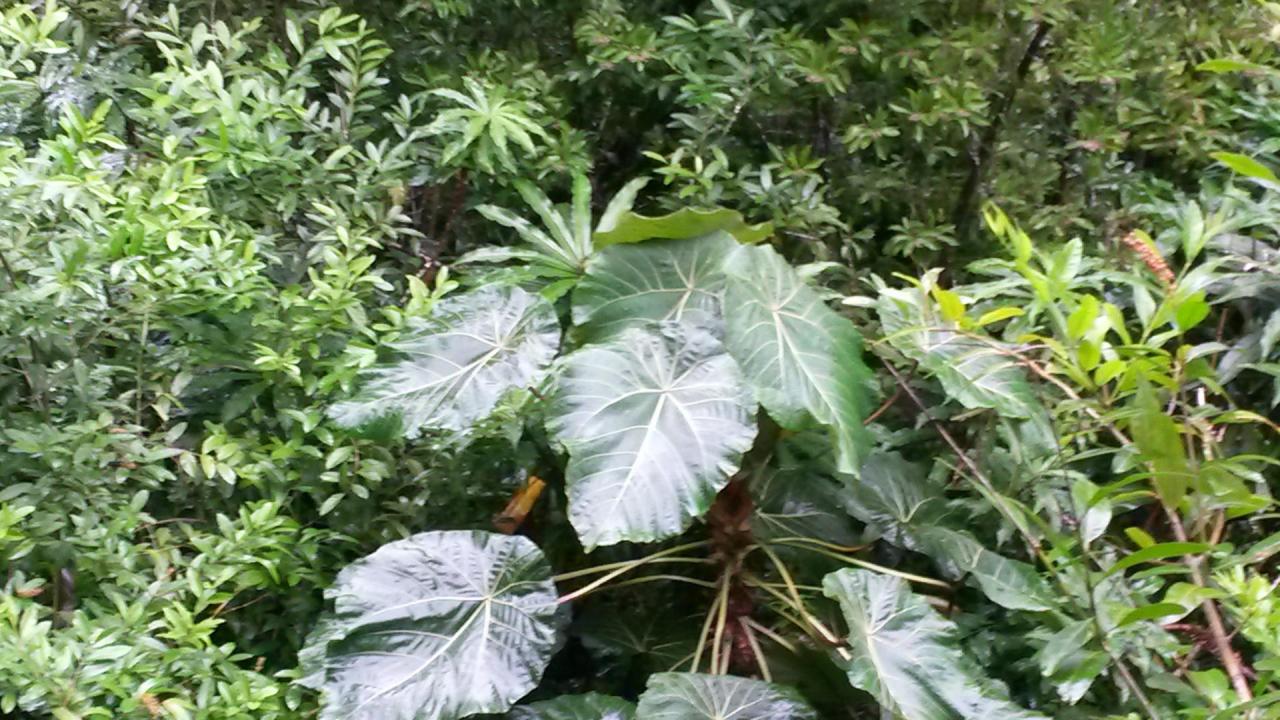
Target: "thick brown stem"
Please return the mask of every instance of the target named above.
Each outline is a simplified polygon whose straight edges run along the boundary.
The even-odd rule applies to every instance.
[[[1216,603],[1211,599],[1205,599],[1201,605],[1215,651],[1223,665],[1241,702],[1247,702],[1254,699],[1243,663],[1232,645]],[[1208,587],[1203,568],[1203,559],[1197,555],[1189,555],[1184,558],[1190,569],[1193,582],[1200,587]],[[1176,538],[1180,542],[1188,542],[1188,536],[1181,518],[1175,509],[1165,506],[1166,513]]]
[[[742,468],[718,494],[706,517],[710,535],[713,558],[721,564],[721,573],[728,583],[724,622],[721,630],[728,655],[727,666],[738,673],[751,673],[759,664],[745,622],[753,614],[755,605],[752,593],[742,579],[742,563],[747,550],[754,541],[751,526],[754,504],[749,485],[750,478],[769,461],[782,430],[766,415],[761,413],[756,441],[752,448],[744,457]]]

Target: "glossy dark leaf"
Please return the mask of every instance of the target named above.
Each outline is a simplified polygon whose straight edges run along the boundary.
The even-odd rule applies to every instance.
[[[850,512],[880,533],[882,538],[895,545],[931,556],[952,579],[970,575],[989,599],[1007,608],[1037,611],[1053,608],[1053,599],[1043,580],[1032,566],[1005,557],[986,548],[967,531],[954,527],[941,487],[930,479],[920,467],[908,462],[896,453],[876,453],[864,465],[860,477],[851,483],[847,493]]]
[[[1032,418],[1043,414],[1044,410],[1026,379],[1026,374],[1012,348],[994,340],[972,336],[959,331],[953,320],[945,318],[936,310],[930,293],[924,288],[895,289],[882,288],[876,306],[886,339],[898,350],[916,362],[927,372],[938,379],[949,396],[967,408],[990,408],[1009,418]]]
[[[908,720],[1047,720],[1043,716],[1026,711],[1011,702],[1002,686],[989,678],[961,649],[959,629],[931,608],[924,598],[912,593],[903,579],[862,570],[844,569],[826,576],[823,584],[825,594],[839,603],[849,629],[848,642],[853,655],[846,668],[851,684],[875,696],[879,703]]]

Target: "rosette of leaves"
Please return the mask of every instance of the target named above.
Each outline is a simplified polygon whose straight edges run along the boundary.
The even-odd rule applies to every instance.
[[[520,286],[493,282],[443,298],[405,334],[381,349],[385,360],[360,372],[352,396],[329,408],[338,425],[391,424],[410,442],[424,432],[468,440],[510,393],[533,389],[528,420],[546,426],[521,441],[544,444],[539,457],[559,458],[552,492],[565,493],[569,525],[584,550],[627,543],[657,543],[683,535],[701,519],[723,517],[711,512],[719,494],[735,480],[740,489],[756,481],[762,500],[757,521],[739,514],[732,528],[711,531],[712,545],[728,534],[746,538],[738,547],[717,549],[721,585],[739,583],[737,565],[722,559],[746,551],[753,524],[765,537],[816,532],[851,520],[829,502],[785,492],[768,466],[779,427],[806,431],[824,464],[848,471],[865,455],[862,424],[870,399],[859,334],[772,247],[746,245],[762,232],[727,210],[691,211],[649,219],[628,211],[639,183],[625,189],[592,231],[586,181],[577,181],[569,208],[559,209],[531,185],[520,188],[546,230],[502,210],[485,211],[527,241],[510,248],[506,258],[540,262],[549,271],[510,275]],[[324,717],[430,719],[507,711],[536,686],[562,635],[559,608],[628,568],[611,572],[584,588],[558,596],[549,564],[538,548],[525,538],[457,531],[429,532],[385,546],[343,572],[329,594],[333,607],[303,654],[305,682],[322,690]],[[726,676],[727,652],[711,663],[713,673],[654,674],[636,712],[636,717],[814,717],[809,706],[787,687]],[[589,694],[523,705],[518,717],[630,716],[627,703]],[[784,516],[802,503],[814,513],[838,513],[830,522],[792,522]],[[694,542],[654,553],[658,556],[708,543]],[[591,568],[562,575],[561,581],[596,572]]]

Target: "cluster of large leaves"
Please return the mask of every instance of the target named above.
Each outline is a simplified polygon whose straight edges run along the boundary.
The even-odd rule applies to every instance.
[[[835,464],[851,473],[864,455],[863,423],[871,374],[862,363],[860,336],[771,247],[743,245],[761,233],[728,211],[690,211],[652,219],[625,211],[638,185],[629,186],[601,219],[602,250],[594,244],[583,182],[565,213],[530,186],[521,190],[547,227],[545,232],[502,210],[485,211],[530,240],[533,248],[515,248],[505,258],[536,260],[555,271],[509,276],[557,284],[551,291],[494,283],[439,301],[428,316],[386,349],[394,357],[363,372],[356,395],[331,407],[330,416],[341,425],[391,424],[409,439],[428,431],[463,438],[520,388],[543,386],[550,437],[568,453],[565,481],[570,520],[584,547],[660,540],[680,534],[708,510],[716,495],[738,471],[754,439],[760,406],[786,428],[825,427]],[[319,626],[304,656],[308,683],[325,689],[326,717],[445,718],[505,710],[535,686],[555,648],[560,616],[547,562],[527,540],[477,533],[427,533],[386,546],[345,570],[330,593],[334,613]],[[639,706],[639,717],[812,717],[812,711],[782,688],[748,680],[672,674],[654,676]],[[521,717],[627,716],[627,707],[612,699],[584,695],[527,706]],[[567,309],[574,328],[562,334],[553,301],[566,293],[572,287]],[[564,338],[573,346],[556,360]]]
[[[425,430],[464,434],[489,415],[509,392],[549,380],[548,430],[569,455],[566,486],[572,523],[586,548],[626,541],[654,541],[679,534],[708,509],[716,493],[729,482],[754,438],[757,403],[784,427],[796,429],[816,424],[829,430],[838,467],[853,473],[865,447],[863,426],[870,374],[861,359],[861,341],[851,322],[834,313],[772,247],[742,245],[732,232],[750,240],[760,233],[729,211],[688,212],[652,219],[626,211],[638,185],[629,186],[606,211],[597,230],[613,243],[595,251],[584,182],[576,185],[573,207],[565,214],[530,187],[523,192],[548,228],[546,234],[505,214],[503,223],[520,229],[542,253],[561,247],[559,284],[586,258],[581,276],[575,278],[570,310],[577,347],[551,366],[560,343],[560,328],[550,301],[516,286],[488,286],[443,300],[414,332],[389,346],[397,357],[365,372],[355,397],[332,406],[331,417],[345,426],[381,422],[397,425],[410,439]]]
[[[320,623],[302,654],[304,683],[323,690],[326,699],[322,717],[349,720],[418,720],[506,712],[537,685],[558,645],[564,618],[545,557],[527,538],[474,531],[427,532],[386,545],[344,569],[328,593],[334,608]],[[716,718],[812,720],[815,712],[788,688],[748,679],[685,673],[654,674],[637,707],[624,699],[591,693],[531,703],[511,711],[515,720],[628,720],[633,717],[699,720]]]

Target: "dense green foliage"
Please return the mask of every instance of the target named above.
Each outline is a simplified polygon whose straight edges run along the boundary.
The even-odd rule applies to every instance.
[[[1280,186],[1273,169],[1280,136],[1280,5],[1255,1],[867,0],[465,0],[275,3],[21,0],[0,12],[0,658],[0,717],[257,719],[652,718],[1280,718],[1280,526],[1274,498],[1280,451]]]

